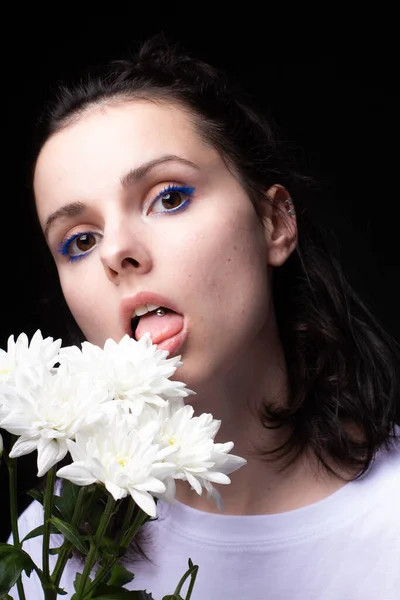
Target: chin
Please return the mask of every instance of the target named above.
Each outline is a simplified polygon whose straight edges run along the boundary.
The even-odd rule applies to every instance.
[[[198,396],[210,395],[211,391],[215,388],[218,381],[221,377],[221,369],[216,368],[216,366],[210,362],[202,365],[200,360],[185,358],[185,355],[182,355],[181,359],[183,363],[182,367],[178,367],[171,379],[184,382],[189,389],[196,393],[196,395],[191,395],[184,401],[188,404],[196,404]]]

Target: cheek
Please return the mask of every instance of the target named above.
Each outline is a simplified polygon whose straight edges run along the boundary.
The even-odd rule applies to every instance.
[[[74,271],[74,267],[65,272],[59,273],[60,283],[65,300],[74,319],[83,333],[86,339],[92,343],[102,346],[107,337],[111,337],[115,331],[115,326],[108,317],[115,313],[115,305],[112,311],[109,305],[108,298],[102,293],[102,289],[96,279],[93,269],[89,269],[82,264]],[[101,305],[97,300],[102,297]]]
[[[92,333],[90,323],[91,322],[88,307],[91,303],[88,302],[87,291],[87,287],[79,286],[71,278],[63,276],[65,277],[60,277],[60,282],[63,294],[70,311],[74,319],[83,333],[85,337],[91,341]]]
[[[266,280],[267,274],[267,252],[265,240],[261,230],[261,226],[250,218],[244,219],[235,218],[223,220],[217,223],[205,233],[199,233],[191,244],[191,259],[187,253],[187,270],[192,264],[192,270],[200,280],[221,293],[235,292],[236,301],[245,296],[254,288],[258,286],[262,280]],[[214,296],[210,299],[214,302],[218,299]]]
[[[268,282],[267,250],[264,232],[257,218],[249,211],[238,211],[234,216],[222,215],[200,231],[193,231],[180,241],[180,258],[176,264],[180,266],[175,271],[174,283],[178,289],[183,290],[189,304],[197,317],[201,317],[201,323],[205,325],[205,333],[209,328],[211,336],[217,322],[226,331],[237,330],[239,321],[245,329],[254,329],[267,314],[269,293]]]
[[[215,230],[208,235],[201,234],[193,238],[193,243],[185,254],[181,270],[176,272],[175,289],[181,290],[186,288],[184,306],[188,308],[190,336],[183,352],[183,366],[179,373],[189,386],[199,392],[205,391],[204,385],[229,375],[241,364],[247,362],[249,354],[255,357],[254,351],[267,336],[270,299],[267,258],[264,241],[256,228],[243,228],[239,230],[235,224],[231,227],[224,221],[219,232]]]

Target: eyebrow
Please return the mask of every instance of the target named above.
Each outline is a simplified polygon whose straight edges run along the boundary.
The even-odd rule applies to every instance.
[[[78,216],[84,213],[87,207],[84,203],[80,202],[73,202],[62,207],[54,212],[50,214],[46,221],[44,232],[45,238],[47,239],[50,228],[56,221],[62,218],[69,217],[73,217]]]
[[[125,189],[138,182],[144,178],[151,170],[161,164],[172,162],[177,162],[184,165],[189,166],[197,170],[200,169],[198,165],[191,161],[175,155],[165,155],[147,162],[140,166],[131,170],[121,178],[121,186]]]
[[[191,161],[175,155],[165,155],[147,162],[136,168],[129,170],[126,174],[121,177],[120,181],[124,190],[144,179],[150,171],[159,165],[172,162],[176,162],[190,167],[200,171],[200,168],[197,164]],[[88,207],[84,203],[78,201],[66,205],[50,214],[46,221],[45,226],[44,233],[46,240],[51,227],[57,220],[68,217],[74,217],[82,215]]]

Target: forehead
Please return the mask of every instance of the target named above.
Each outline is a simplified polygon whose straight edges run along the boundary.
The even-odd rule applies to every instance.
[[[96,106],[87,109],[76,119],[51,136],[44,145],[39,156],[37,167],[39,169],[44,161],[49,160],[55,152],[68,157],[71,143],[74,147],[74,152],[84,153],[86,149],[94,150],[100,144],[110,142],[118,142],[122,147],[127,144],[131,148],[135,143],[140,146],[145,161],[147,158],[146,153],[151,151],[156,144],[177,144],[186,147],[196,142],[205,146],[204,141],[195,130],[194,117],[188,110],[176,104],[143,100],[131,100]]]
[[[36,166],[34,180],[35,193],[37,201],[47,194],[48,189],[52,189],[53,199],[56,191],[64,190],[69,195],[97,194],[112,180],[118,179],[127,170],[135,168],[164,154],[177,155],[207,167],[221,160],[217,152],[197,133],[192,116],[188,111],[178,105],[140,100],[133,100],[88,109],[79,118],[51,136],[41,150]]]

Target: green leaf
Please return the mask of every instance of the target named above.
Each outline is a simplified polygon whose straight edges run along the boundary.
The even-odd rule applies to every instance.
[[[56,590],[57,594],[57,598],[59,596],[65,596],[69,593],[62,588],[57,588],[54,586],[53,586],[49,589]]]
[[[29,577],[35,565],[30,556],[20,548],[4,543],[0,543],[0,598],[6,595],[9,590],[13,587],[24,570]]]
[[[74,582],[74,588],[76,592],[77,592],[79,588],[80,582],[82,575],[82,573],[77,572],[76,575]]]
[[[33,488],[26,493],[43,506],[44,502],[44,499],[43,492],[38,491],[37,489]],[[56,506],[53,506],[52,512],[53,512],[55,516],[61,518],[62,516],[60,512]],[[54,496],[55,499],[58,496]]]
[[[57,595],[67,595],[68,592],[62,588],[56,587],[58,588],[55,588],[57,592]]]
[[[21,543],[28,540],[38,536],[43,535],[44,525],[41,525],[34,529],[24,537]],[[52,525],[50,529],[51,533],[59,533],[57,529],[53,526]]]
[[[78,530],[69,523],[58,518],[55,517],[50,519],[50,521],[58,531],[63,534],[66,539],[72,543],[75,548],[83,554],[88,554],[88,549],[78,531]]]
[[[100,554],[109,558],[113,558],[118,556],[119,546],[115,541],[105,535],[100,541],[99,546]]]
[[[135,576],[130,572],[121,564],[117,563],[112,570],[108,585],[122,586],[132,581]]]
[[[64,480],[62,487],[61,495],[59,497],[58,495],[54,496],[54,501],[55,507],[59,510],[61,519],[67,521],[71,521],[78,498],[80,487],[74,484],[67,480]]]
[[[61,544],[61,546],[49,549],[49,554],[51,555],[55,555],[59,554],[63,546]]]
[[[153,596],[149,593],[145,591],[130,591],[120,587],[101,584],[93,594],[92,597],[98,600],[154,600]]]
[[[26,493],[38,502],[43,505],[44,501],[43,494],[44,493],[37,490],[38,489],[33,488]]]
[[[103,488],[101,486],[97,486],[94,493],[94,498],[90,506],[90,514],[87,515],[87,531],[94,533],[98,528],[105,509],[106,503],[106,495]]]

